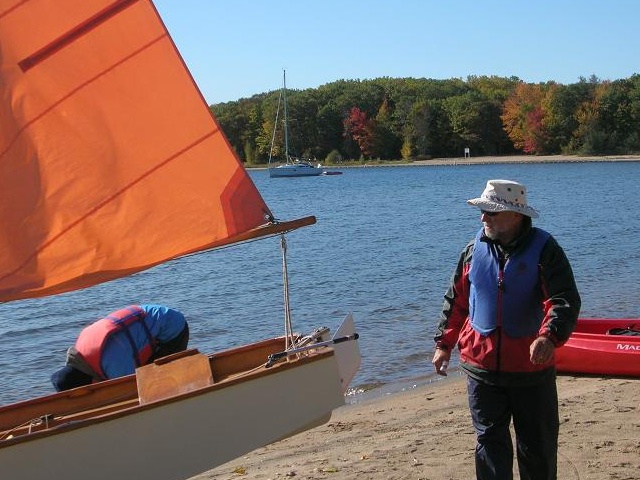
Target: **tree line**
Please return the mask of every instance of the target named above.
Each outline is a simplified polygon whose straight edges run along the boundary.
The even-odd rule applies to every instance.
[[[640,153],[640,73],[629,78],[603,82],[595,76],[567,85],[554,82],[528,84],[515,77],[471,76],[466,79],[382,78],[367,80],[341,80],[312,89],[287,90],[287,100],[290,152],[297,156],[334,164],[342,160],[407,160],[463,156],[466,147],[473,156],[518,154],[564,154],[595,155]],[[211,107],[230,143],[244,163],[267,164],[273,142],[273,156],[281,156],[283,147],[281,122],[283,117],[281,110],[276,121],[280,89],[231,102],[215,104]]]

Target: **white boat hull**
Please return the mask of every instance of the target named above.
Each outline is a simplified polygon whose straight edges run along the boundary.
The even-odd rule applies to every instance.
[[[9,438],[0,440],[0,465],[6,477],[24,480],[79,479],[111,480],[115,479],[172,480],[189,478],[240,456],[254,449],[329,421],[332,410],[344,404],[344,389],[358,367],[360,358],[356,341],[340,343],[339,348],[322,347],[293,360],[281,362],[267,368],[263,364],[251,367],[251,361],[246,361],[247,372],[227,375],[222,381],[174,396],[144,402],[135,395],[134,375],[0,408],[0,438]],[[242,351],[255,348],[249,345],[227,355],[206,357],[216,378],[215,365],[219,361],[222,373],[232,365],[243,363]],[[15,427],[13,439],[6,423],[12,420],[24,425],[24,418],[35,418],[51,413],[49,428],[35,427],[32,434]],[[57,415],[56,409],[76,400],[83,407]],[[264,344],[256,344],[259,357],[280,347]],[[115,400],[118,390],[124,397],[133,387],[134,395],[119,404]],[[171,383],[171,375],[160,377],[161,382]],[[338,365],[342,359],[346,365]]]
[[[110,418],[87,427],[74,429],[0,449],[0,464],[9,477],[24,480],[78,479],[112,480],[117,478],[143,480],[182,479],[195,475],[233,459],[256,448],[325,422],[330,418],[331,410],[344,403],[336,370],[336,358],[332,355],[321,360],[236,385],[164,404],[138,412]]]
[[[318,176],[323,174],[324,170],[321,168],[308,165],[303,165],[290,164],[286,165],[282,165],[278,167],[269,167],[270,178],[293,177]]]

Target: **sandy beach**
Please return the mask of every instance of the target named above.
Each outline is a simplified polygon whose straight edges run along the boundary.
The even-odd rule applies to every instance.
[[[277,479],[294,478],[302,480],[320,479],[385,480],[413,479],[418,480],[458,480],[475,478],[473,455],[475,439],[468,412],[464,377],[453,371],[447,379],[406,391],[372,398],[337,409],[327,424],[262,448],[194,478],[199,480],[212,479]],[[560,431],[558,477],[562,480],[631,480],[640,478],[640,379],[558,376],[558,384],[561,427]]]
[[[462,165],[495,164],[508,164],[519,163],[523,164],[548,163],[570,163],[593,162],[615,162],[640,161],[640,155],[620,155],[598,156],[556,155],[508,155],[504,156],[455,157],[449,158],[436,158],[424,160],[414,160],[410,162],[386,162],[378,165],[374,164],[364,166],[427,166]]]
[[[640,155],[625,155],[591,156],[559,155],[513,155],[511,156],[495,156],[473,157],[441,158],[426,160],[417,160],[410,163],[410,165],[454,165],[477,164],[498,164],[521,163],[544,163],[599,162],[639,161],[640,161]]]

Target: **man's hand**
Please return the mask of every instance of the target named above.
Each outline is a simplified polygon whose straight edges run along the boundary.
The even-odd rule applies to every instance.
[[[530,346],[530,361],[534,364],[543,364],[548,363],[552,359],[555,347],[553,343],[548,337],[540,336],[534,340]]]
[[[435,351],[432,361],[432,363],[434,366],[437,374],[444,376],[447,376],[447,370],[451,355],[450,350],[446,350],[438,348]]]

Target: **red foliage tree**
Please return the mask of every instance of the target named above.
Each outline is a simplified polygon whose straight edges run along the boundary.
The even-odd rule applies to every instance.
[[[366,113],[361,110],[357,107],[352,107],[347,117],[344,121],[344,133],[347,138],[351,138],[358,146],[362,154],[367,157],[372,156],[375,143],[375,122],[367,117]]]
[[[513,93],[504,103],[501,118],[503,122],[504,128],[515,147],[526,153],[538,154],[545,153],[549,135],[547,124],[547,118],[549,107],[549,99],[554,94],[555,85],[528,84],[521,82],[516,87]]]

